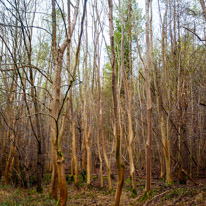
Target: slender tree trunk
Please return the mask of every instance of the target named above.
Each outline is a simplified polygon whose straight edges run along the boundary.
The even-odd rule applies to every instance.
[[[76,142],[75,121],[74,113],[73,108],[73,90],[71,87],[70,93],[70,97],[71,115],[71,121],[72,139],[72,162],[71,167],[72,177],[73,175],[73,164],[74,166],[74,170],[75,176],[74,181],[76,185],[78,181],[78,168],[76,152]],[[71,57],[71,53],[70,49],[71,45],[71,40],[72,34],[71,21],[70,17],[71,13],[70,8],[70,0],[68,0],[68,30],[69,36],[67,48],[67,68],[70,74],[72,73],[71,70],[71,60],[70,62]],[[69,74],[69,76],[68,79],[70,79],[71,78]]]
[[[206,8],[205,1],[204,0],[200,0],[201,8],[202,6],[203,15],[205,19],[206,22]]]
[[[123,79],[125,91],[125,97],[127,113],[128,123],[128,150],[129,156],[130,172],[130,176],[132,180],[132,187],[134,192],[136,192],[136,188],[135,171],[133,159],[133,153],[132,149],[134,133],[133,135],[132,121],[132,118],[131,113],[132,113],[131,109],[132,97],[132,76],[131,67],[131,63],[130,64],[129,68],[130,76],[130,80],[129,78],[130,83],[128,85],[128,79],[127,81],[126,75],[124,69],[124,32],[122,32],[121,52],[121,70],[123,75]],[[129,58],[131,62],[131,56]],[[122,26],[122,31],[124,30]]]
[[[14,149],[15,149],[13,143],[12,143],[10,147],[10,149],[8,157],[6,161],[6,165],[4,175],[5,180],[5,184],[8,185],[10,182],[10,178],[9,173],[11,165],[12,157],[13,159]],[[11,142],[15,141],[14,140],[14,135],[12,135],[11,138]]]
[[[99,113],[99,118],[100,136],[102,145],[103,153],[103,157],[106,165],[107,173],[108,187],[110,191],[112,189],[111,174],[111,170],[109,160],[107,155],[105,141],[103,125],[103,121],[102,106],[101,86],[100,75],[100,61],[99,50],[100,52],[99,43],[99,34],[97,37],[97,29],[96,20],[95,22],[96,42],[95,49],[94,64],[97,68],[97,77],[98,91],[98,95]],[[97,5],[97,1],[95,0],[95,6],[96,14],[98,17]],[[96,60],[96,59],[98,59],[98,66]],[[100,163],[100,168],[101,166],[101,161]]]
[[[51,104],[51,115],[52,119],[51,124],[51,138],[53,163],[53,167],[51,187],[51,196],[55,198],[57,197],[57,183],[56,181],[58,177],[58,180],[60,192],[60,202],[61,206],[65,206],[67,199],[67,191],[65,175],[64,164],[64,155],[63,157],[61,146],[66,124],[66,115],[63,115],[63,119],[60,128],[60,115],[63,108],[66,101],[67,103],[67,96],[65,96],[64,100],[60,108],[60,103],[61,78],[63,55],[66,48],[70,39],[66,38],[60,47],[57,52],[56,33],[56,19],[55,0],[52,0],[52,38],[53,48],[54,70],[54,77],[52,90],[52,94],[53,98]],[[81,43],[81,39],[82,35],[85,16],[86,6],[87,0],[84,0],[83,11],[83,15],[81,21],[81,27],[75,59],[75,63],[72,76],[72,80],[70,82],[66,95],[67,95],[75,80],[77,66],[79,61],[79,55]],[[79,1],[77,1],[74,13],[73,23],[70,34],[73,32],[76,21],[79,5]],[[67,104],[65,114],[67,114],[69,110],[69,104]],[[68,1],[70,6],[69,0]]]
[[[164,147],[163,151],[164,151],[165,160],[166,170],[166,180],[169,185],[172,181],[171,175],[170,160],[170,151],[169,136],[167,133],[166,125],[166,121],[162,112],[160,108],[159,108],[160,123],[162,138],[162,142]],[[168,91],[166,88],[170,89],[166,79],[167,78],[166,73],[166,63],[165,46],[166,46],[165,39],[167,24],[167,17],[168,5],[168,1],[165,2],[166,7],[164,16],[163,20],[162,29],[162,58],[163,76],[163,91],[164,89],[162,96],[167,96]],[[159,99],[159,106],[160,107],[160,106],[160,100],[163,104],[163,100]],[[158,95],[158,98],[160,98],[160,95]],[[168,112],[169,114],[169,110],[168,108]],[[170,104],[168,103],[167,103],[168,105]]]
[[[60,109],[60,101],[61,81],[62,61],[64,52],[67,46],[67,41],[64,41],[60,48],[59,48],[57,52],[56,35],[56,19],[55,0],[52,0],[52,17],[53,23],[52,28],[53,40],[52,38],[53,46],[54,69],[54,77],[52,91],[53,98],[51,104],[51,114],[52,118],[51,123],[51,147],[53,166],[51,184],[51,193],[50,193],[53,198],[57,199],[57,187],[59,183],[60,197],[60,202],[61,206],[65,206],[66,205],[67,197],[67,191],[65,175],[64,164],[64,157],[62,153],[61,147],[62,141],[62,137],[64,133],[66,117],[65,115],[62,122],[61,128],[59,127]]]
[[[117,94],[116,71],[116,57],[114,45],[114,35],[113,16],[113,5],[112,0],[108,0],[109,8],[109,23],[110,39],[111,51],[112,55],[111,59],[112,73],[112,92],[113,96],[114,114],[115,136],[116,142],[116,162],[117,166],[118,178],[117,187],[115,197],[115,206],[118,206],[120,202],[120,199],[123,185],[124,179],[124,166],[122,162],[121,164],[121,153],[120,134],[119,114],[119,111],[117,99]]]
[[[198,143],[197,146],[197,169],[196,173],[198,178],[200,175],[200,173],[201,161],[202,163],[201,159],[202,145],[204,145],[203,140],[204,139],[203,136],[203,125],[204,125],[203,121],[204,123],[203,118],[203,113],[201,107],[199,107],[198,114],[198,126],[200,137],[198,138],[200,138]],[[198,94],[198,103],[200,106],[200,94]]]
[[[71,114],[71,122],[72,138],[72,164],[73,162],[72,167],[72,174],[71,174],[73,177],[73,167],[74,169],[74,175],[75,173],[74,180],[75,184],[77,184],[78,180],[78,166],[77,162],[76,149],[76,132],[75,125],[76,125],[74,116],[73,105],[73,91],[71,87],[70,94],[70,98]]]
[[[106,151],[105,141],[103,128],[103,124],[102,109],[101,91],[100,74],[100,64],[98,64],[98,93],[99,99],[98,97],[99,101],[99,116],[100,132],[101,140],[103,151],[103,155],[107,170],[107,177],[109,190],[113,189],[112,188],[111,175],[111,170],[109,162]]]
[[[90,135],[88,131],[88,109],[87,111],[88,104],[87,106],[88,101],[87,96],[88,98],[88,88],[87,88],[89,84],[88,83],[88,70],[87,65],[88,45],[88,41],[87,24],[87,18],[86,21],[86,25],[85,23],[86,31],[86,48],[85,59],[85,63],[84,68],[85,66],[84,79],[84,109],[83,113],[84,123],[84,133],[85,143],[87,155],[87,185],[90,185],[91,183],[91,154],[90,143],[89,139],[90,139],[89,135]]]
[[[125,95],[126,108],[127,112],[128,124],[128,145],[127,147],[129,155],[130,172],[130,176],[132,180],[132,184],[133,192],[136,193],[136,189],[135,170],[133,158],[133,148],[132,150],[133,143],[134,133],[133,135],[132,120],[132,109],[131,111],[132,103],[132,97],[133,91],[132,85],[133,81],[132,72],[132,58],[131,54],[132,50],[131,37],[131,24],[132,26],[131,15],[132,9],[131,0],[130,0],[128,4],[129,13],[128,16],[128,22],[129,26],[128,31],[129,51],[128,59],[129,61],[127,68],[127,72],[125,72],[124,61],[125,61],[124,56],[124,29],[122,21],[120,21],[121,23],[122,36],[121,43],[121,72],[123,76],[124,87]],[[120,6],[120,2],[119,0],[119,4]]]
[[[146,16],[146,35],[147,59],[147,63],[145,69],[146,96],[147,98],[147,133],[146,152],[146,191],[148,194],[151,190],[151,148],[152,130],[152,124],[151,120],[152,106],[151,94],[150,85],[150,79],[149,75],[151,58],[150,55],[150,38],[149,33],[150,35],[149,23],[150,25],[149,16],[149,6],[150,8],[149,0],[145,0]]]
[[[99,141],[100,132],[98,132],[97,136],[97,140],[98,154],[99,159],[100,163],[100,167],[99,171],[100,175],[100,187],[103,188],[103,177],[102,162],[102,158],[100,146],[99,142],[100,140]]]
[[[77,162],[76,149],[76,142],[75,127],[75,121],[73,118],[72,123],[72,150],[73,156],[74,166],[75,177],[74,179],[76,185],[78,181],[78,166]]]
[[[50,193],[51,197],[57,200],[57,189],[58,185],[57,166],[57,156],[56,151],[57,147],[56,136],[56,132],[57,128],[56,127],[55,122],[52,118],[51,127],[51,152],[52,168],[51,187],[51,191]],[[52,27],[52,31],[53,37],[52,35],[53,51],[53,57],[54,61],[55,69],[57,69],[57,54],[56,35],[56,17],[55,2],[56,1],[52,0],[52,21],[53,23]],[[52,109],[52,115],[58,116],[54,114],[57,113],[58,107],[54,104],[57,99],[51,102],[53,103],[51,105]],[[58,79],[57,76],[57,71],[55,71],[54,79],[55,78],[56,78],[54,83],[52,84],[55,84]],[[57,85],[53,85],[53,93],[60,92],[59,90],[55,91],[55,86]],[[54,98],[58,98],[55,96],[57,95],[56,93]],[[55,120],[57,119],[54,116]],[[56,112],[55,110],[56,108]]]

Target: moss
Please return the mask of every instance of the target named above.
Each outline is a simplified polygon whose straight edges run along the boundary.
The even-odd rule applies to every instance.
[[[113,189],[109,190],[103,190],[103,194],[106,195],[112,194],[115,193],[115,190]]]
[[[164,196],[165,201],[166,200],[171,199],[178,196],[180,192],[180,190],[174,190],[172,191],[171,191]]]
[[[125,182],[126,183],[131,183],[131,178],[130,177],[126,179]]]
[[[84,186],[84,182],[80,182],[80,181],[76,183],[75,186],[76,188],[83,187]]]
[[[28,195],[32,195],[36,193],[36,190],[32,189],[34,190],[30,190],[28,193]]]
[[[125,167],[124,163],[122,163],[119,165],[123,168],[125,168]]]
[[[61,152],[63,151],[57,151],[57,155],[60,157],[64,157],[63,153]]]
[[[55,203],[56,206],[59,206],[60,204],[60,200],[57,200]]]
[[[149,196],[147,192],[145,190],[142,196],[141,196],[139,200],[141,201],[139,202],[143,202],[147,200]]]
[[[87,189],[91,190],[93,187],[93,186],[94,185],[88,184],[86,185]]]
[[[134,189],[132,189],[132,196],[134,199],[137,195],[137,191]]]
[[[174,181],[169,181],[168,180],[167,185],[170,186],[174,184]]]
[[[143,185],[139,187],[142,189],[144,189],[146,187]]]
[[[87,174],[86,170],[82,170],[81,173],[83,180],[83,182],[86,182],[86,174]]]
[[[14,195],[19,195],[20,193],[20,192],[18,188],[14,191]]]
[[[10,201],[6,201],[2,203],[4,206],[12,206],[12,203],[8,202]]]
[[[160,180],[164,182],[166,181],[165,175],[161,177]]]

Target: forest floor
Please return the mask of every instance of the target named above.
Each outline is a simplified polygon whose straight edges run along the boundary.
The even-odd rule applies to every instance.
[[[144,196],[144,180],[139,180],[137,183],[137,193],[135,196],[132,192],[131,187],[131,181],[128,177],[125,181],[121,198],[120,206],[135,205],[139,205],[170,206],[168,205],[190,206],[194,205],[205,206],[206,204],[206,179],[198,180],[196,181],[200,184],[196,185],[188,180],[186,185],[182,185],[175,183],[170,186],[166,185],[163,180],[152,180],[152,190],[149,197]],[[77,187],[73,182],[68,182],[68,197],[67,206],[109,206],[113,205],[114,198],[115,194],[115,190],[108,191],[106,184],[107,182],[105,177],[105,186],[102,188],[99,187],[99,181],[93,177],[93,181],[91,186],[87,188],[86,183],[80,181]],[[42,193],[37,193],[35,187],[31,187],[30,189],[15,188],[11,186],[6,186],[0,183],[0,206],[57,206],[58,202],[51,200],[49,196],[49,176],[44,181],[44,187]]]

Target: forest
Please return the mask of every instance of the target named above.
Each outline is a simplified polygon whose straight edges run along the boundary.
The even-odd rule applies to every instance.
[[[72,205],[92,206],[161,205],[206,205],[206,4],[205,0],[48,0],[0,0],[0,205],[4,206],[38,206]]]

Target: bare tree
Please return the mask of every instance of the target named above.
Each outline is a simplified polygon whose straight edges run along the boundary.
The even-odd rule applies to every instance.
[[[152,124],[151,120],[152,106],[151,94],[150,85],[150,77],[149,75],[151,59],[150,50],[150,18],[149,16],[150,2],[149,0],[145,0],[146,18],[146,47],[147,57],[147,61],[145,69],[145,78],[147,102],[147,133],[146,152],[146,192],[149,193],[151,189],[151,150]]]
[[[110,38],[111,52],[111,56],[112,76],[112,91],[113,95],[114,115],[114,126],[115,130],[114,131],[116,142],[116,160],[118,175],[118,179],[116,192],[115,197],[115,206],[119,205],[122,189],[123,184],[124,180],[124,166],[122,162],[121,164],[121,152],[120,145],[121,147],[120,140],[120,132],[119,115],[119,111],[117,99],[117,92],[116,73],[116,57],[114,45],[114,35],[113,16],[113,4],[112,0],[108,0],[109,10],[109,26]]]

